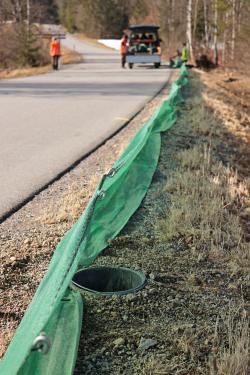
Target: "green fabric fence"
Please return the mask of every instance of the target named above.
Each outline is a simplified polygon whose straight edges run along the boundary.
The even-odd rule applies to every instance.
[[[31,303],[28,308],[4,357],[0,364],[0,375],[65,375],[72,374],[75,364],[81,329],[83,306],[83,300],[79,293],[69,288],[73,275],[78,269],[90,266],[94,261],[100,252],[108,246],[108,241],[117,235],[140,205],[149,187],[158,162],[161,143],[161,132],[170,128],[176,120],[175,108],[182,100],[180,88],[187,83],[187,67],[182,66],[179,77],[172,85],[168,98],[156,111],[152,117],[138,132],[122,155],[117,161],[109,173],[103,177],[84,213],[66,234],[57,247],[46,274],[40,284]]]

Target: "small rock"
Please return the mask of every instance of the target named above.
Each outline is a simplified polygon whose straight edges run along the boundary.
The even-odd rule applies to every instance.
[[[123,315],[122,317],[123,321],[127,321],[128,320],[128,316],[127,315]]]
[[[154,273],[150,273],[149,276],[150,279],[153,280],[155,279],[155,274]]]
[[[30,238],[29,240],[28,238],[24,240],[24,244],[30,244],[31,243]]]
[[[157,345],[157,341],[152,339],[146,339],[142,337],[140,341],[138,349],[139,348],[141,350],[146,350]]]
[[[236,285],[233,283],[229,283],[228,285],[228,289],[232,290],[236,290],[238,288],[237,285]]]
[[[119,338],[115,340],[114,339],[113,343],[112,343],[115,348],[118,348],[124,345],[125,343],[125,342],[124,338]]]
[[[151,293],[151,295],[156,293],[157,292],[156,288],[150,288],[148,292],[150,295]]]
[[[16,257],[12,256],[10,258],[10,262],[12,263],[16,261]]]
[[[137,298],[138,297],[134,294],[129,294],[126,296],[126,300],[130,302],[135,301]]]

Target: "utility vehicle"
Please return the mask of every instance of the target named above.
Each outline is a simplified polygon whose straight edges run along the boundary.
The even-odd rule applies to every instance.
[[[134,64],[154,64],[154,68],[159,68],[161,64],[161,53],[160,44],[161,40],[158,33],[159,26],[155,25],[135,25],[129,27],[130,33],[128,40],[128,49],[126,57],[126,61],[130,69],[132,69]]]

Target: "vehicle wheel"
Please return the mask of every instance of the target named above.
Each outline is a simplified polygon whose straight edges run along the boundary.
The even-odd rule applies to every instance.
[[[159,63],[155,63],[154,66],[157,70],[159,68],[161,64]]]
[[[133,63],[129,63],[129,69],[132,69],[133,67]]]

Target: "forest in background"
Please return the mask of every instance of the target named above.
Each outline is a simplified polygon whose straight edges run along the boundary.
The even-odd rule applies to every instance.
[[[33,66],[42,65],[47,62],[46,54],[42,47],[42,39],[38,36],[37,27],[33,23],[59,23],[66,27],[70,32],[79,32],[94,38],[120,38],[122,34],[130,24],[141,23],[150,23],[159,24],[163,43],[163,50],[169,57],[183,41],[187,41],[190,48],[192,63],[202,54],[206,54],[216,64],[236,67],[247,68],[250,56],[249,47],[250,25],[250,0],[136,0],[1,0],[0,7],[0,67],[22,66],[27,65]]]

